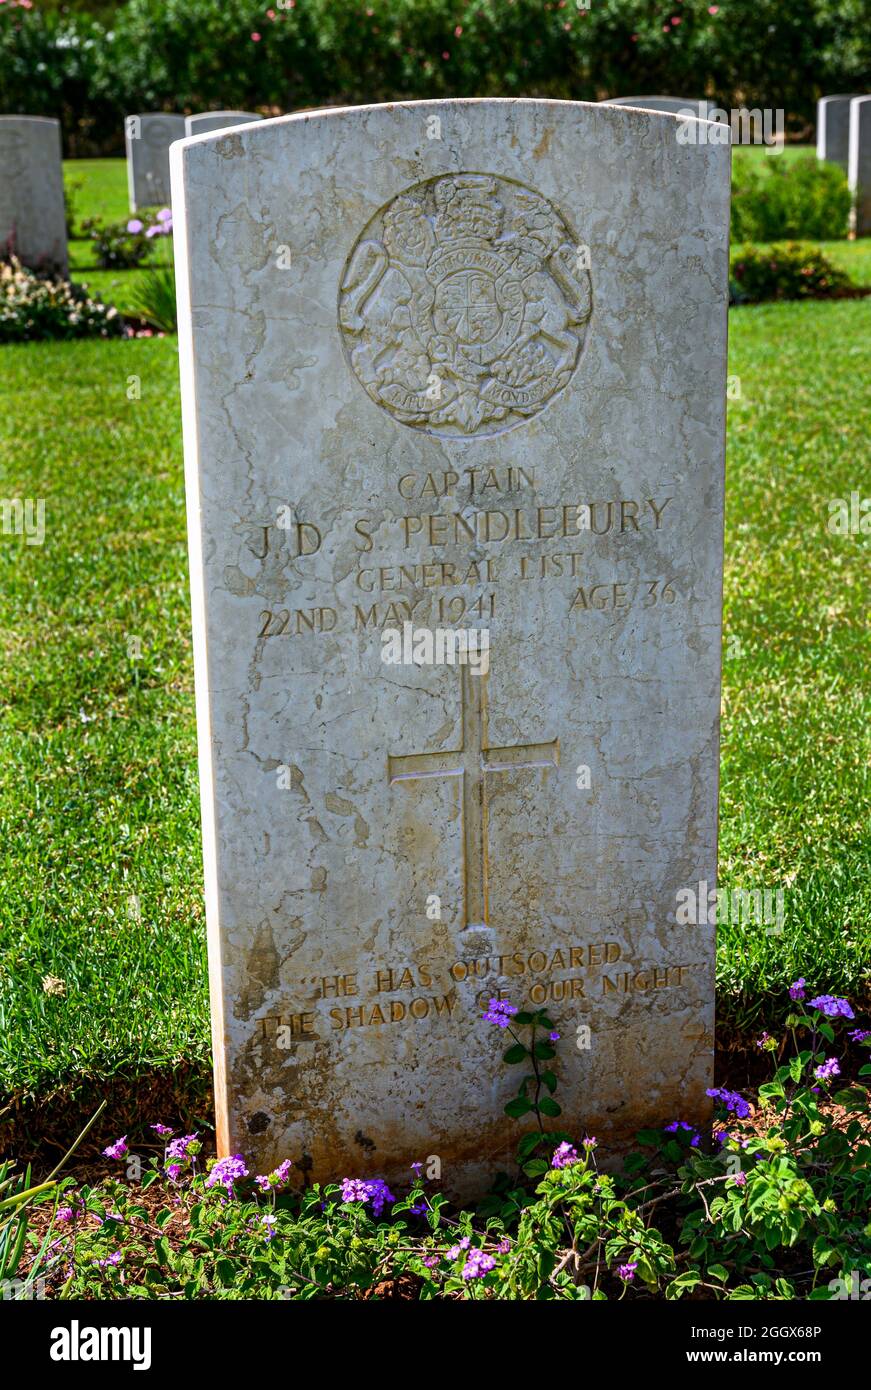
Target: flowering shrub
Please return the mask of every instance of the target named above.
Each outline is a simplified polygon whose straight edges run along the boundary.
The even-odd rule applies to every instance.
[[[455,1212],[413,1163],[406,1190],[396,1195],[382,1178],[346,1177],[340,1184],[301,1186],[288,1159],[269,1173],[252,1174],[243,1154],[204,1163],[199,1134],[176,1135],[165,1124],[151,1126],[166,1145],[139,1183],[108,1179],[97,1187],[65,1185],[44,1262],[52,1292],[72,1297],[223,1298],[339,1298],[382,1297],[565,1300],[692,1296],[719,1299],[839,1299],[871,1277],[871,1139],[867,1086],[858,1082],[836,1090],[841,1070],[871,1076],[871,1065],[859,1065],[871,1033],[856,1026],[849,1001],[809,990],[802,979],[794,984],[787,1042],[763,1034],[760,1050],[780,1059],[771,1081],[760,1088],[757,1114],[743,1095],[720,1086],[708,1092],[723,1110],[712,1135],[679,1118],[638,1136],[639,1146],[618,1174],[599,1170],[595,1137],[574,1141],[544,1131],[555,1034],[543,1012],[525,1015],[504,1000],[491,1000],[486,1021],[516,1034],[505,1060],[530,1067],[519,1090],[537,1127],[519,1140],[517,1174],[474,1211]],[[129,1162],[127,1135],[103,1150],[114,1162]],[[159,1183],[160,1201],[145,1195]]]
[[[170,209],[164,208],[156,213],[153,219],[137,215],[122,223],[110,224],[101,224],[98,219],[85,219],[82,224],[82,232],[92,242],[98,265],[104,269],[129,269],[140,265],[149,253],[156,238],[172,234],[172,217]]]
[[[586,10],[566,0],[284,0],[132,0],[88,15],[85,5],[44,7],[27,0],[11,0],[0,7],[0,109],[58,116],[77,154],[118,150],[125,113],[160,109],[259,108],[274,106],[289,110],[320,105],[448,96],[530,95],[585,100],[645,91],[711,96],[721,108],[783,106],[795,122],[812,122],[817,92],[862,91],[868,75],[868,40],[861,0],[809,0],[801,6],[784,6],[780,0],[686,0],[678,7],[661,7],[646,0],[598,0]]]
[[[21,265],[15,257],[0,263],[0,344],[39,339],[66,339],[96,336],[101,337],[124,336],[124,324],[115,307],[106,304],[84,286],[60,280],[43,279]]]
[[[848,275],[834,266],[821,250],[796,243],[787,243],[760,247],[747,246],[732,252],[730,268],[731,298],[734,303],[753,303],[772,300],[790,300],[812,298],[842,297],[862,293],[853,286]]]

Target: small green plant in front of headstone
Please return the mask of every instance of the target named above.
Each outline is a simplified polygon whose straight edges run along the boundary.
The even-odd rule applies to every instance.
[[[42,278],[26,268],[14,257],[0,262],[0,344],[42,339],[67,339],[89,337],[121,337],[126,332],[123,320],[114,306],[105,303],[85,286],[58,279]]]

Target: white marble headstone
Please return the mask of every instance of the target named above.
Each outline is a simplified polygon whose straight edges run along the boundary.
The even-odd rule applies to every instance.
[[[848,159],[850,110],[850,102],[859,94],[830,95],[819,100],[817,106],[817,158],[839,164],[846,172]]]
[[[706,119],[708,104],[705,100],[658,96],[631,96],[609,99],[605,104],[623,106],[663,113],[693,115],[697,118]]]
[[[871,95],[854,99],[850,104],[848,160],[848,179],[853,199],[851,211],[851,227],[857,237],[871,235]]]
[[[600,105],[525,99],[413,103],[298,114],[175,145],[172,165],[219,1150],[252,1155],[259,1172],[288,1156],[320,1181],[353,1174],[408,1176],[411,1161],[438,1155],[448,1190],[473,1193],[509,1155],[523,1127],[502,1113],[519,1080],[501,1060],[508,1036],[481,1019],[490,997],[550,1009],[559,1029],[560,1127],[594,1134],[611,1157],[643,1124],[709,1115],[714,1023],[714,927],[676,925],[677,894],[716,877],[729,148],[677,142],[677,118]],[[443,634],[465,632],[465,665]]]
[[[185,133],[188,137],[207,133],[213,131],[261,120],[261,116],[257,114],[238,111],[220,111],[203,113],[187,116],[185,120]]]
[[[21,116],[0,116],[0,245],[11,248],[23,264],[41,271],[67,273],[67,241],[62,166],[60,123],[55,119]]]
[[[185,118],[180,115],[164,113],[153,113],[126,117],[125,125],[129,202],[131,211],[170,203],[169,151],[171,143],[185,137]]]

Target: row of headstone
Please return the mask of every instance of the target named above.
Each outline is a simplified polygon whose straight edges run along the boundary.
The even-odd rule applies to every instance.
[[[307,113],[238,129],[231,160],[219,137],[181,141],[171,150],[219,1152],[244,1152],[262,1172],[290,1157],[314,1180],[376,1175],[405,1182],[419,1160],[453,1193],[474,1194],[497,1166],[510,1167],[518,1134],[504,1111],[519,1077],[503,1064],[505,1007],[548,1008],[559,1034],[560,1129],[593,1135],[613,1156],[642,1125],[709,1118],[714,1016],[714,932],[707,911],[717,867],[717,796],[730,150],[720,143],[679,144],[667,115],[612,105],[490,99],[396,104]],[[682,925],[675,906],[690,884],[701,906],[696,926]]]
[[[235,111],[221,111],[185,116],[167,113],[152,113],[129,116],[124,123],[127,160],[129,200],[131,211],[170,203],[169,151],[171,144],[180,139],[261,120],[258,114]]]
[[[0,117],[0,251],[14,253],[24,265],[44,273],[66,275],[68,266],[66,218],[63,181],[60,124],[56,119],[13,115]]]
[[[853,199],[851,214],[851,226],[856,236],[871,235],[871,96],[858,94],[842,94],[822,98],[818,103],[817,126],[817,157],[837,164],[846,172]]]

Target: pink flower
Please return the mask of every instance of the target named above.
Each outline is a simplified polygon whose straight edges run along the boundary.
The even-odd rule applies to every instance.
[[[143,232],[143,223],[138,219],[131,219],[127,224],[127,232],[131,234],[137,234]]]
[[[161,223],[164,223],[172,220],[172,212],[170,208],[163,208],[156,213],[156,220]]]
[[[708,7],[708,13],[715,16],[718,12],[719,7],[716,5],[712,5]]]
[[[127,1136],[123,1136],[103,1150],[103,1155],[110,1158],[121,1159],[128,1150],[126,1140]]]
[[[671,18],[671,22],[672,26],[677,26],[682,22],[680,16],[676,16]]]
[[[462,35],[463,29],[462,25],[457,25],[454,30],[454,36],[458,38]]]
[[[267,18],[273,21],[276,19],[276,12],[272,9],[267,9],[266,14]]]
[[[250,36],[252,41],[256,43],[261,41],[261,34],[258,32],[252,32]]]
[[[450,59],[450,54],[447,50],[441,53],[442,59],[446,61]]]

